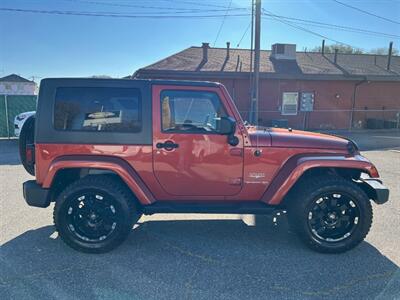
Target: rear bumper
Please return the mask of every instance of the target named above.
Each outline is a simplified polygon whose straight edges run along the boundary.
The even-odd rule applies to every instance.
[[[41,186],[37,184],[35,180],[31,180],[23,183],[23,192],[24,198],[26,202],[29,206],[39,207],[44,208],[49,206],[51,198],[50,197],[50,191],[51,190],[42,188]]]
[[[374,200],[374,202],[378,204],[382,204],[386,203],[389,199],[389,189],[383,185],[381,180],[372,178],[367,178],[369,179],[364,179],[362,180],[362,184],[367,193],[370,198]]]

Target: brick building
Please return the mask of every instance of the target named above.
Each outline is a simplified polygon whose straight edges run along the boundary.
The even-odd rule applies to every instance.
[[[260,80],[259,123],[269,126],[278,124],[295,128],[316,129],[348,129],[351,123],[354,128],[390,128],[397,127],[400,114],[400,57],[384,55],[356,54],[342,54],[338,53],[328,54],[312,52],[298,52],[294,44],[274,44],[271,51],[261,51]],[[228,42],[226,48],[212,48],[206,43],[201,47],[191,47],[136,71],[133,77],[140,78],[159,78],[218,81],[224,84],[227,88],[244,118],[248,120],[251,103],[250,91],[251,73],[251,51],[247,49],[231,49]]]

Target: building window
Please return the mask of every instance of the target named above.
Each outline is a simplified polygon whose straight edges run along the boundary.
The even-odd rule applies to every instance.
[[[282,98],[282,107],[281,114],[284,115],[297,115],[298,107],[298,100],[299,94],[296,92],[284,92]]]
[[[197,133],[217,133],[219,124],[218,120],[226,114],[219,97],[216,93],[195,91],[163,91],[161,94],[161,99],[162,129],[164,132]]]
[[[66,87],[57,89],[54,114],[54,126],[56,130],[71,131],[92,131],[115,132],[125,132],[136,133],[140,132],[142,127],[141,116],[141,99],[139,90],[130,88],[103,88],[81,87]]]

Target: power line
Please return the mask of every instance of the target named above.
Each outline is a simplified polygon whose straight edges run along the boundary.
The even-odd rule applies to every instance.
[[[295,25],[288,21],[278,18],[273,14],[270,12],[263,9],[264,12],[266,12],[270,15],[276,20],[289,26],[303,31],[308,33],[319,37],[328,40],[332,41],[338,44],[346,45],[347,46],[353,47],[352,45],[336,40],[326,36],[314,31],[308,29],[301,26]]]
[[[353,27],[327,23],[310,20],[308,20],[297,18],[283,16],[270,13],[264,13],[264,16],[269,16],[287,20],[295,20],[290,22],[293,23],[302,25],[306,25],[324,28],[334,29],[343,31],[360,33],[369,35],[382,36],[393,38],[400,38],[400,35],[391,34],[382,32],[372,31],[370,30]]]
[[[213,7],[224,8],[226,9],[227,7],[225,6],[213,4],[197,2],[193,1],[186,1],[168,0],[160,0],[163,1],[172,2],[186,4],[201,6],[206,7]]]
[[[116,3],[114,2],[110,3],[98,1],[86,0],[62,0],[65,1],[79,3],[84,3],[103,6],[124,7],[136,8],[149,9],[170,10],[177,11],[181,11],[181,13],[185,13],[208,12],[218,12],[227,11],[227,9],[211,9],[189,8],[171,7],[155,6],[137,5]],[[244,10],[247,8],[228,8],[228,10]]]
[[[117,12],[104,12],[92,11],[88,12],[82,11],[67,11],[53,10],[55,11],[43,10],[20,9],[14,8],[0,8],[0,11],[9,11],[27,13],[56,14],[61,15],[72,15],[81,16],[98,17],[131,18],[147,18],[151,19],[158,18],[165,18],[169,19],[174,18],[213,18],[224,17],[224,21],[226,17],[237,17],[248,16],[250,15],[245,13],[241,14],[228,14],[222,15],[220,14],[192,15],[193,13],[204,12],[208,11],[212,12],[215,10],[183,11],[159,12],[137,12],[134,14],[129,14]],[[264,10],[264,16],[270,17],[274,20],[283,23],[282,19],[286,21],[288,26],[303,25],[315,26],[316,27],[333,29],[364,34],[372,36],[381,36],[399,39],[400,35],[391,34],[358,28],[309,20],[278,15],[268,12]],[[299,26],[301,30],[305,30],[310,33],[313,31]],[[177,14],[181,14],[186,13],[189,15],[174,15]],[[78,0],[66,0],[69,1],[80,1]],[[316,35],[323,36],[319,34],[314,32]],[[113,5],[117,3],[109,3]],[[157,9],[159,7],[151,7]],[[222,28],[220,27],[219,34]],[[227,7],[227,9],[233,9],[228,7]],[[218,40],[219,33],[217,37]],[[326,38],[332,40],[334,39]]]
[[[251,21],[245,30],[236,47],[236,48],[240,48],[239,47],[242,41],[246,35],[249,29],[250,29],[251,23]]]
[[[384,17],[370,12],[364,10],[359,8],[337,0],[331,0],[339,4],[357,11],[361,12],[368,15],[373,16],[380,19],[396,24],[400,24],[400,22]]]
[[[175,19],[200,18],[216,18],[225,17],[225,15],[218,14],[212,15],[150,15],[145,15],[135,14],[137,15],[108,12],[95,12],[73,11],[49,10],[20,9],[14,8],[1,8],[0,6],[0,11],[7,11],[25,13],[51,14],[60,15],[72,15],[76,16],[97,17],[127,18],[148,19],[159,19],[161,18],[166,19],[177,18]],[[244,14],[231,14],[226,17],[239,17],[250,16],[250,14],[242,13]]]
[[[277,21],[276,18],[283,19],[292,24],[311,26],[321,28],[331,29],[341,31],[357,33],[366,35],[371,36],[385,37],[387,38],[400,39],[400,35],[398,35],[387,33],[374,31],[358,28],[343,26],[311,21],[303,20],[295,18],[291,18],[282,16],[272,16],[269,14],[264,14],[265,18],[272,20]],[[292,20],[301,20],[299,21],[290,21]]]
[[[249,30],[251,26],[252,22],[251,21],[245,30],[239,41],[236,46],[236,48],[232,50],[232,57],[234,57],[234,55],[238,49],[241,43]]]
[[[230,0],[229,6],[228,7],[224,16],[221,24],[218,31],[215,39],[213,44],[215,48],[215,45],[217,41],[222,29],[226,19],[226,15],[227,16],[232,3],[232,0]]]
[[[299,22],[289,21],[290,23],[302,25],[315,27],[319,28],[330,29],[337,31],[349,32],[354,33],[362,34],[367,36],[380,37],[394,39],[400,39],[400,36],[396,35],[381,33],[377,33],[360,31],[356,30],[348,29],[342,29],[337,27],[333,27],[324,25],[308,24],[310,23]]]

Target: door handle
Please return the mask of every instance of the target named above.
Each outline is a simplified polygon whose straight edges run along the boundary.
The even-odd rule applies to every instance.
[[[235,156],[242,156],[242,152],[243,153],[241,148],[233,148],[229,150],[230,154],[230,155]]]
[[[161,149],[163,148],[170,151],[171,150],[175,149],[179,147],[179,144],[177,144],[171,141],[167,141],[163,143],[157,143],[156,146],[157,149]]]

